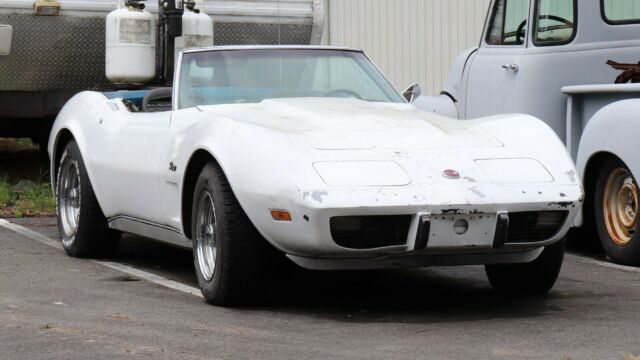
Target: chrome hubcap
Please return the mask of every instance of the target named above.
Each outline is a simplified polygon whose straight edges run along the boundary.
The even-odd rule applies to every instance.
[[[71,160],[64,163],[60,171],[59,184],[60,193],[58,195],[58,210],[64,234],[63,243],[66,247],[70,245],[75,237],[79,221],[80,214],[81,194],[79,169],[77,161]]]
[[[209,192],[203,192],[198,201],[198,205],[196,211],[196,249],[197,259],[202,276],[206,281],[210,281],[213,277],[215,269],[215,264],[217,252],[217,226],[215,218],[215,211],[212,198]]]
[[[633,237],[638,220],[638,193],[637,186],[628,170],[623,168],[617,168],[610,175],[605,186],[603,201],[603,206],[605,222],[608,234],[616,245],[623,246],[629,243]]]

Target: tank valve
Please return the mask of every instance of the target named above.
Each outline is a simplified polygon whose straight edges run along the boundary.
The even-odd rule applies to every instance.
[[[183,2],[186,8],[192,11],[197,14],[200,13],[200,10],[195,8],[197,4],[195,0],[184,0]]]
[[[142,2],[147,0],[127,0],[126,3],[127,6],[133,8],[141,10],[144,10],[146,6]]]

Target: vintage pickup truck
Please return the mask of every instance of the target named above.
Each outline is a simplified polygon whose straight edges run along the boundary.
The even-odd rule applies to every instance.
[[[568,177],[580,176],[584,181],[586,201],[583,213],[577,218],[575,225],[587,230],[581,234],[597,234],[608,256],[618,263],[640,266],[640,239],[637,177],[640,172],[640,158],[636,148],[640,134],[640,84],[612,84],[619,72],[607,65],[608,60],[635,65],[640,59],[640,0],[493,0],[479,46],[464,52],[454,61],[447,84],[439,96],[417,98],[414,104],[422,109],[461,119],[469,119],[501,113],[526,113],[544,120],[565,143],[577,165],[578,174],[567,173]]]

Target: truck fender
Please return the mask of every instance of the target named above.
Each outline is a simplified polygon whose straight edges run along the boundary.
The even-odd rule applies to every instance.
[[[413,105],[419,109],[425,111],[452,118],[459,119],[459,114],[457,104],[452,97],[444,93],[438,96],[421,96],[414,101]]]
[[[464,51],[457,56],[453,62],[443,89],[439,96],[424,96],[417,99],[413,104],[418,108],[422,110],[453,118],[460,119],[459,104],[464,103],[465,87],[464,80],[465,70],[468,65],[471,58],[477,51],[479,47],[474,47]]]
[[[580,140],[576,162],[576,169],[586,185],[596,180],[587,178],[595,174],[591,166],[600,156],[607,155],[617,157],[627,165],[636,180],[640,174],[640,155],[637,150],[636,145],[640,137],[640,103],[640,99],[632,99],[615,102],[604,107],[594,114],[585,127]],[[575,226],[581,226],[584,219],[581,211],[575,221]],[[585,189],[588,191],[593,189]]]
[[[449,94],[456,102],[463,101],[464,94],[466,93],[466,84],[463,85],[465,70],[470,63],[472,56],[480,49],[476,46],[468,49],[459,54],[454,60],[453,62],[446,81],[443,92]]]

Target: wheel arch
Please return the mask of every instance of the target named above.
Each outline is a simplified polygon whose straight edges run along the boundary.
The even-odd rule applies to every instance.
[[[192,235],[191,230],[192,215],[191,211],[193,203],[193,195],[198,178],[203,168],[210,162],[214,162],[219,166],[217,159],[208,150],[202,149],[198,149],[190,156],[183,178],[181,196],[181,221],[184,234],[186,238],[191,239]]]
[[[585,193],[585,198],[579,225],[593,221],[595,216],[593,212],[594,198],[598,174],[603,165],[609,160],[616,159],[624,163],[624,160],[612,152],[602,151],[593,154],[587,161],[581,174],[582,176]]]
[[[51,176],[51,185],[55,194],[55,190],[58,170],[63,151],[68,143],[73,140],[75,141],[75,137],[71,130],[66,128],[62,128],[56,135],[55,140],[53,146],[50,172]]]

